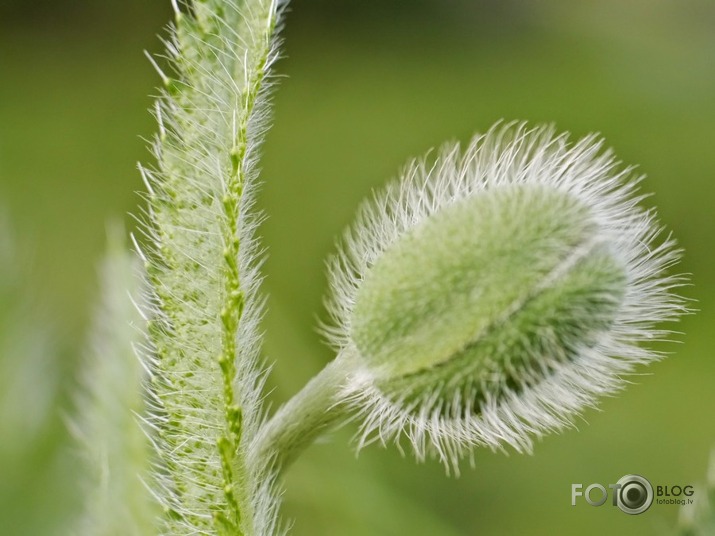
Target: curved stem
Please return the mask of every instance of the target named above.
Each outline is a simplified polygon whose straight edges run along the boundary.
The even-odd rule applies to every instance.
[[[349,411],[348,402],[351,395],[346,383],[355,369],[351,353],[343,352],[331,362],[298,393],[279,409],[273,417],[263,425],[253,442],[250,450],[254,459],[272,468],[274,474],[279,473],[293,462],[299,453],[307,447],[320,435],[337,426]]]

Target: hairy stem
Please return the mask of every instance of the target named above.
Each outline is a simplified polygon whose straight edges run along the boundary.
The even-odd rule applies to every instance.
[[[274,531],[277,500],[267,484],[271,477],[246,464],[247,449],[261,422],[262,371],[258,362],[262,302],[258,296],[260,252],[253,233],[259,218],[252,209],[257,176],[256,163],[267,115],[266,80],[276,55],[275,35],[279,4],[274,0],[189,0],[175,3],[176,19],[172,39],[166,44],[173,67],[172,77],[159,70],[166,88],[155,109],[160,128],[154,147],[158,163],[156,170],[143,170],[149,192],[151,252],[148,256],[148,272],[153,286],[155,313],[150,332],[155,351],[152,423],[159,433],[157,448],[165,469],[156,475],[158,494],[164,505],[164,532],[171,535],[217,533],[228,536],[271,535]]]
[[[89,346],[82,371],[82,390],[76,401],[77,411],[75,427],[82,445],[88,472],[85,501],[87,505],[78,530],[80,534],[91,536],[113,536],[119,534],[130,536],[151,536],[155,534],[155,506],[144,484],[150,469],[150,454],[148,441],[136,418],[144,412],[144,375],[135,351],[144,341],[144,322],[135,305],[141,302],[141,279],[135,257],[126,252],[122,239],[122,228],[110,230],[108,251],[101,267],[102,301],[96,313]]]
[[[283,471],[294,461],[296,457],[318,437],[341,423],[348,413],[349,407],[350,392],[347,386],[354,364],[352,357],[346,350],[330,363],[297,394],[278,410],[274,416],[264,425],[255,439],[251,450],[258,463],[268,463],[276,473]]]

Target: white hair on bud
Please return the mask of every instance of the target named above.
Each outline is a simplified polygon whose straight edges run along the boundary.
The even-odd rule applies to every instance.
[[[687,310],[683,300],[672,291],[685,282],[683,277],[664,274],[681,256],[672,238],[659,239],[662,232],[653,212],[637,206],[644,196],[635,191],[641,177],[632,177],[632,168],[623,168],[596,134],[571,144],[567,134],[556,135],[552,126],[529,127],[525,124],[498,124],[483,135],[475,136],[463,152],[457,142],[443,146],[434,159],[418,159],[408,165],[402,177],[361,207],[355,224],[345,232],[339,252],[329,261],[328,268],[332,293],[326,305],[333,321],[323,329],[330,343],[341,352],[360,353],[351,337],[351,318],[361,284],[373,265],[396,241],[438,211],[468,197],[505,185],[543,185],[561,191],[588,207],[603,241],[608,241],[610,250],[626,272],[625,292],[611,329],[600,333],[594,345],[582,348],[572,360],[552,359],[517,389],[508,389],[498,397],[490,396],[476,409],[473,401],[458,394],[444,405],[437,401],[438,388],[409,403],[386,395],[378,386],[370,369],[361,370],[345,391],[362,417],[357,447],[376,441],[383,443],[407,438],[418,460],[434,455],[450,469],[458,472],[458,461],[478,445],[501,450],[508,445],[520,452],[531,451],[534,438],[570,425],[571,419],[602,396],[613,393],[624,384],[623,376],[633,372],[635,366],[659,359],[663,354],[641,346],[641,342],[667,338],[668,332],[656,327],[661,321],[672,321]]]

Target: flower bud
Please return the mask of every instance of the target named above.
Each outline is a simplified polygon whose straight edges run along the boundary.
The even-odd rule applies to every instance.
[[[663,270],[679,257],[670,240],[653,244],[658,231],[651,214],[638,208],[626,172],[616,172],[616,161],[591,137],[569,147],[565,136],[555,137],[550,129],[505,126],[476,138],[463,154],[457,145],[444,148],[430,167],[424,160],[409,166],[405,177],[363,208],[341,251],[331,264],[333,299],[329,306],[337,325],[328,332],[341,351],[352,354],[358,369],[348,390],[364,418],[361,443],[408,436],[419,459],[433,453],[450,466],[474,445],[530,450],[533,437],[568,424],[568,419],[600,396],[620,387],[620,376],[658,356],[637,343],[662,334],[653,328],[656,322],[672,319],[683,311],[682,300],[670,292],[680,279],[664,277]]]
[[[351,336],[362,360],[373,373],[378,387],[395,399],[418,401],[428,392],[430,400],[422,402],[448,413],[455,407],[479,406],[488,394],[498,398],[504,392],[549,372],[557,363],[571,361],[584,346],[592,346],[602,331],[610,329],[623,298],[626,283],[625,270],[586,206],[570,195],[545,185],[503,185],[438,210],[391,245],[368,271],[357,293],[351,321]]]

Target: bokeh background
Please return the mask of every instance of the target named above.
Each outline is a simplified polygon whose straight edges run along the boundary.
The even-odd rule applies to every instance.
[[[679,270],[692,274],[692,286],[683,290],[700,311],[677,326],[679,343],[661,346],[675,355],[646,369],[621,396],[604,401],[600,411],[587,411],[577,429],[539,441],[533,456],[478,451],[459,479],[447,478],[438,463],[416,464],[393,448],[370,447],[357,457],[348,442],[355,431],[350,425],[309,450],[288,473],[284,512],[297,536],[433,536],[593,534],[673,534],[679,508],[655,505],[645,515],[629,516],[611,507],[570,506],[571,483],[613,483],[626,473],[643,474],[655,484],[690,484],[703,481],[709,452],[715,444],[715,360],[713,354],[715,310],[715,3],[711,0],[600,0],[595,2],[494,0],[295,0],[287,19],[285,57],[277,67],[283,78],[275,98],[275,120],[264,149],[261,206],[269,216],[261,230],[270,254],[265,269],[270,311],[266,319],[266,358],[276,363],[269,382],[274,405],[286,400],[332,357],[314,331],[325,287],[324,260],[361,199],[395,175],[406,160],[448,139],[465,140],[501,118],[553,123],[577,136],[600,131],[622,160],[648,175],[642,187],[653,194],[644,204],[658,207],[661,218],[687,252]],[[41,440],[0,476],[0,534],[51,534],[38,507],[70,510],[75,505],[70,456],[61,422],[96,288],[96,264],[102,253],[108,219],[123,219],[133,229],[142,187],[134,162],[149,159],[144,140],[154,129],[148,110],[157,79],[141,50],[161,51],[158,35],[170,17],[169,0],[2,0],[0,7],[0,201],[22,252],[26,290],[37,306],[36,328],[50,332],[55,362],[43,364],[36,374],[59,378],[57,401]]]

